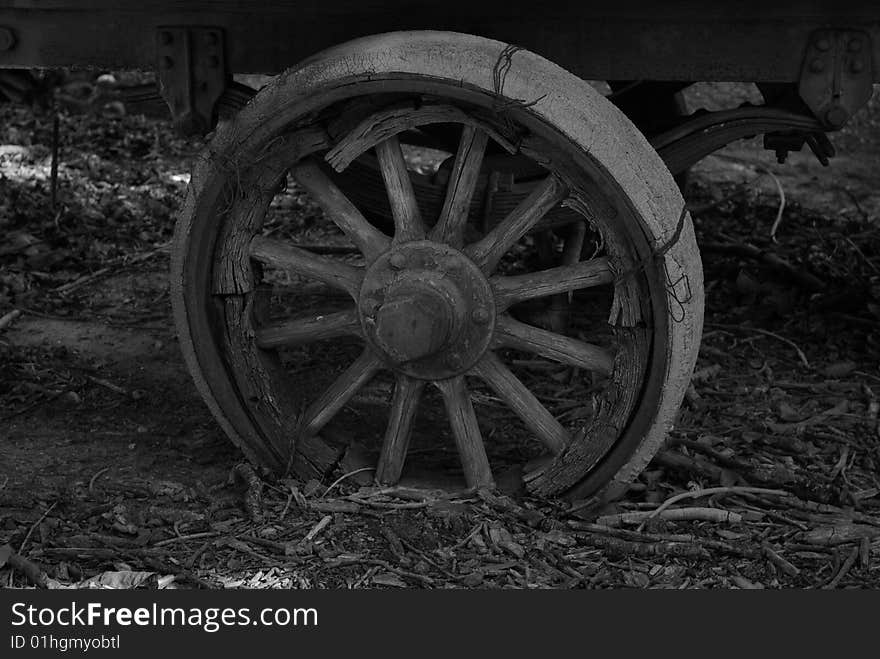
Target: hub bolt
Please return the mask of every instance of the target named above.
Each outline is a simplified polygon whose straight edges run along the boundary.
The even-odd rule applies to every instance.
[[[835,105],[826,110],[825,117],[826,123],[831,127],[837,129],[841,128],[846,123],[849,118],[849,115],[845,108],[839,105]]]
[[[484,324],[488,322],[490,318],[489,311],[483,307],[479,307],[473,311],[471,315],[473,321],[478,324]]]
[[[393,269],[398,270],[405,268],[407,261],[406,256],[401,253],[396,253],[391,255],[389,259],[389,264]]]

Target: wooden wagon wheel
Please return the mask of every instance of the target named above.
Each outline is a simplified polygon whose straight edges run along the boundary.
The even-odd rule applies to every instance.
[[[253,459],[281,471],[291,466],[302,476],[325,475],[337,455],[322,439],[329,421],[380,371],[393,374],[375,479],[393,484],[401,475],[417,409],[432,389],[440,394],[468,485],[491,486],[494,479],[466,378],[482,381],[532,433],[547,456],[526,470],[526,486],[536,494],[581,496],[614,491],[637,475],[663,441],[683,396],[697,353],[703,311],[701,267],[690,221],[671,175],[632,123],[587,84],[531,52],[463,34],[418,32],[380,35],[330,49],[280,76],[218,133],[195,168],[175,241],[172,278],[175,313],[183,351],[200,391],[222,427]],[[266,211],[289,177],[319,205],[360,256],[330,258],[263,234]],[[505,361],[518,350],[598,374],[591,415],[574,425],[561,422]],[[554,212],[587,224],[603,244],[595,257],[533,272],[498,270],[517,241]],[[407,132],[431,123],[453,128],[460,136],[442,206],[436,214],[419,207],[400,143]],[[488,184],[482,156],[490,143],[531,159],[541,173],[523,199],[496,224],[479,231],[469,220]],[[359,355],[322,391],[314,391],[307,378],[290,379],[276,349],[353,335],[360,342]],[[336,310],[284,318],[262,292],[267,271],[283,271],[341,292],[343,302]],[[377,158],[390,204],[393,232],[385,233],[371,223],[337,184],[337,175],[364,154]],[[526,300],[580,291],[595,295],[580,303],[603,322],[576,335],[563,335],[529,324],[515,309]],[[591,342],[592,330],[605,339]]]

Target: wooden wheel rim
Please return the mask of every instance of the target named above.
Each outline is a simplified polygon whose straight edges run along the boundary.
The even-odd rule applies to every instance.
[[[258,158],[272,140],[276,140],[289,120],[350,94],[353,80],[359,80],[359,91],[369,93],[374,87],[397,88],[411,93],[421,86],[435,89],[439,83],[453,100],[492,102],[494,89],[487,76],[493,69],[484,62],[500,61],[508,51],[504,45],[464,35],[401,33],[364,40],[325,53],[286,74],[261,94],[233,125],[219,131],[213,157],[196,168],[184,218],[178,230],[174,262],[175,307],[185,354],[204,396],[227,431],[238,440],[256,430],[246,410],[235,404],[237,393],[227,374],[217,367],[220,352],[208,320],[216,301],[198,298],[210,283],[204,263],[213,251],[218,230],[215,211],[222,202],[230,179],[229,162],[247,163]],[[641,388],[639,406],[611,449],[591,462],[591,474],[572,474],[564,456],[528,484],[534,491],[554,495],[580,484],[579,492],[629,480],[643,466],[661,440],[679,403],[694,359],[701,320],[701,295],[699,265],[689,220],[681,217],[681,199],[662,164],[621,116],[616,116],[592,90],[553,65],[532,54],[520,51],[530,94],[544,90],[533,82],[542,79],[556,98],[551,105],[539,100],[517,117],[547,130],[548,126],[574,144],[584,147],[584,107],[600,106],[603,122],[609,113],[628,140],[648,151],[634,169],[656,169],[655,176],[634,175],[632,161],[622,161],[611,145],[594,144],[579,164],[591,168],[600,188],[611,191],[634,218],[625,228],[634,242],[642,241],[641,259],[656,276],[649,295],[653,308],[660,309],[648,377]],[[466,76],[439,76],[435,55],[439,44],[449,47],[450,43],[478,66]],[[284,466],[284,445],[241,440],[251,456],[274,466]],[[684,317],[676,322],[668,317],[670,294],[665,283],[685,279],[690,285],[690,298],[676,301]],[[508,75],[505,89],[526,91],[526,80]],[[651,254],[677,231],[678,240],[652,262]],[[348,68],[356,56],[375,66],[359,73]],[[255,121],[257,112],[263,120],[266,103],[284,109],[267,120]],[[571,98],[561,99],[550,88],[563,82]],[[419,79],[419,68],[433,70],[431,80]],[[223,168],[218,165],[217,153],[225,157]],[[545,73],[534,78],[535,70]]]

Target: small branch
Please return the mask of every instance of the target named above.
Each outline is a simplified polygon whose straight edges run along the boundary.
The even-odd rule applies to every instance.
[[[58,502],[57,501],[52,503],[49,507],[40,517],[37,521],[32,524],[28,531],[19,548],[18,553],[23,554],[26,545],[36,527],[44,520],[47,516],[56,506]]]
[[[810,368],[810,364],[802,350],[792,341],[771,331],[759,328],[728,324],[712,323],[706,323],[706,326],[731,331],[752,332],[764,335],[773,338],[786,344],[793,348],[796,352],[800,360],[806,368]]]
[[[780,555],[766,543],[762,543],[762,551],[768,560],[789,576],[795,577],[800,574],[800,570],[795,566]]]
[[[705,521],[737,524],[742,522],[742,514],[714,508],[700,507],[685,508],[668,509],[658,514],[654,511],[639,511],[622,513],[600,517],[596,520],[597,524],[614,527],[623,524],[635,524],[654,517],[670,521]]]
[[[701,489],[680,493],[669,498],[655,510],[648,515],[636,531],[641,531],[647,521],[661,514],[672,505],[682,500],[722,494],[731,494],[750,493],[757,494],[784,495],[789,494],[782,490],[753,487],[730,486],[728,487],[717,487]]]
[[[21,315],[21,311],[17,309],[13,309],[13,310],[3,315],[0,319],[0,330],[6,329],[7,327],[11,326],[14,321]]]
[[[88,489],[90,495],[94,490],[94,486],[98,478],[103,474],[110,470],[111,467],[105,467],[96,472],[91,478],[89,482]]]
[[[50,203],[51,211],[55,213],[57,203],[58,173],[60,142],[60,121],[58,113],[56,108],[53,119],[52,146],[50,177]]]
[[[337,485],[348,478],[357,474],[362,473],[368,471],[375,471],[375,467],[364,467],[349,472],[341,476],[330,485],[321,496],[321,499],[325,498],[328,493]]]
[[[823,589],[828,590],[836,589],[842,580],[847,574],[854,564],[859,555],[859,550],[856,546],[849,554],[838,572],[831,581],[824,586]]]

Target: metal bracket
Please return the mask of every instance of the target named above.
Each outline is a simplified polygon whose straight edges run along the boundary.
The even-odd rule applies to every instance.
[[[12,28],[5,26],[0,26],[0,51],[8,51],[13,49],[17,42],[16,35]]]
[[[159,88],[161,95],[169,107],[175,126],[185,135],[204,134],[213,128],[216,116],[215,107],[227,84],[228,77],[225,58],[224,35],[221,28],[195,26],[179,27],[158,27],[157,32],[157,44]]]
[[[835,130],[841,128],[855,112],[868,102],[872,94],[872,45],[870,36],[864,31],[837,29],[820,29],[812,33],[805,54],[798,88],[800,96],[825,128]]]

